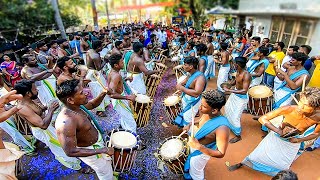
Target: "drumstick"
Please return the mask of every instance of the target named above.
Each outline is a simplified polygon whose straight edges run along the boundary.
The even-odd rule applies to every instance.
[[[100,78],[96,76],[95,72],[93,72],[93,75],[94,77],[100,85],[100,86],[106,90],[107,90],[109,89],[102,84],[104,83],[102,83]]]
[[[194,108],[195,107],[191,106],[192,114],[192,118],[191,131],[191,136],[193,139],[194,135]]]
[[[108,142],[108,147],[111,147],[111,144],[112,136],[114,132],[114,130],[112,130],[110,137],[109,144]]]
[[[292,93],[291,95],[293,99],[296,103],[298,106],[298,101]]]
[[[303,80],[302,89],[302,93],[303,93],[305,89],[306,81],[307,76],[304,76]]]
[[[185,129],[178,137],[177,135],[177,139],[181,137],[181,136],[187,132]]]
[[[175,95],[179,92],[181,91],[179,90],[178,90],[172,94]]]
[[[278,62],[278,68],[281,68],[281,65],[279,59]]]

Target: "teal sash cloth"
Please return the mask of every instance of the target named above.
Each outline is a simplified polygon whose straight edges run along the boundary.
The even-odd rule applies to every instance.
[[[127,71],[127,67],[132,54],[133,54],[133,51],[128,51],[125,53],[124,60],[124,70]]]
[[[258,60],[253,63],[252,64],[251,66],[247,68],[247,70],[249,73],[253,73],[258,66],[260,66],[263,62],[266,70],[267,66],[268,68],[269,62],[267,59],[264,59],[259,61]],[[255,78],[254,76],[253,80]]]
[[[281,99],[273,104],[273,109],[275,109],[279,108],[281,104],[287,100],[291,95],[292,94],[296,92],[302,88],[300,87],[298,88],[293,90],[288,88],[287,89],[291,90],[290,91],[290,93],[289,93]],[[300,76],[303,76],[301,75],[305,74],[309,75],[308,71],[304,69],[302,69],[290,75],[290,80],[293,80]],[[287,83],[286,81],[281,82],[283,83],[275,90],[278,90],[282,88],[285,88],[285,87]]]

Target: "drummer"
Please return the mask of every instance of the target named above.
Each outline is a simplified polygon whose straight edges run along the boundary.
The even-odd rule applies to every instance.
[[[201,100],[201,94],[205,89],[206,85],[206,81],[205,77],[202,72],[198,71],[198,66],[199,62],[197,58],[195,57],[187,57],[184,61],[184,70],[189,73],[190,73],[191,76],[180,83],[179,82],[176,86],[177,90],[182,92],[181,96],[182,102],[182,111],[176,118],[174,122],[174,123],[180,127],[184,127],[186,125],[191,122],[192,118],[194,118],[198,111],[199,107],[201,103],[200,98]]]
[[[83,69],[80,71],[81,73],[80,77],[75,74],[77,71],[76,65],[71,58],[67,57],[68,56],[64,56],[60,58],[59,58],[57,62],[57,67],[59,67],[62,71],[62,73],[58,76],[57,81],[57,85],[59,85],[63,82],[67,80],[78,79],[83,79],[86,73],[87,72]]]
[[[273,176],[282,170],[286,170],[290,168],[293,161],[297,158],[298,152],[302,142],[314,139],[320,135],[320,117],[318,112],[320,105],[320,88],[306,88],[297,106],[285,106],[270,112],[262,116],[258,121],[269,128],[270,132],[261,142],[250,155],[245,158],[242,162],[229,167],[230,172],[231,171],[235,170],[245,165],[253,169],[264,173]],[[281,127],[277,127],[270,122],[273,118],[283,115],[284,117]],[[309,133],[310,128],[315,127],[314,130]],[[292,135],[288,135],[291,131]]]
[[[209,78],[208,69],[207,71],[208,63],[208,58],[206,54],[207,48],[207,46],[206,45],[201,43],[202,44],[200,44],[196,46],[197,50],[197,54],[200,56],[199,61],[199,68],[198,68],[200,72],[202,72],[205,76],[207,80]]]
[[[190,137],[189,143],[191,152],[188,157],[185,163],[184,170],[185,171],[184,178],[187,179],[204,180],[204,170],[207,163],[211,157],[220,158],[224,158],[228,145],[229,136],[230,130],[230,125],[226,117],[222,116],[220,110],[226,104],[226,99],[223,93],[219,91],[215,90],[211,90],[203,93],[203,97],[201,101],[201,105],[199,109],[202,115],[199,121],[195,122],[198,130],[193,131],[195,132],[195,137]],[[185,125],[184,130],[189,131],[193,123],[189,123],[186,127]]]
[[[308,81],[310,77],[309,73],[308,72],[304,67],[304,63],[308,58],[308,56],[303,53],[299,52],[292,54],[292,59],[288,62],[284,64],[284,68],[288,71],[286,72],[285,72],[279,68],[274,68],[276,69],[277,77],[284,82],[275,90],[274,95],[274,99],[275,101],[273,109],[276,109],[283,106],[290,105],[292,100],[292,95],[296,92],[300,90],[303,83],[305,77],[305,86]]]
[[[146,67],[144,62],[142,58],[143,52],[143,44],[139,42],[137,42],[133,44],[133,51],[134,51],[130,57],[130,58],[127,63],[127,77],[133,77],[132,81],[128,83],[130,87],[134,93],[135,94],[137,93],[145,95],[146,93],[146,87],[144,82],[143,75],[147,75],[148,76],[160,72],[157,70],[148,70]]]
[[[112,103],[114,108],[120,116],[120,120],[121,126],[124,129],[132,131],[136,134],[136,127],[137,127],[132,110],[130,106],[129,101],[130,101],[134,102],[136,97],[137,96],[133,95],[125,80],[123,79],[122,78],[119,72],[123,67],[123,61],[122,56],[118,54],[115,54],[110,56],[109,60],[110,66],[111,64],[112,69],[108,75],[107,80],[109,82],[109,86],[111,94],[110,96],[112,99]],[[129,78],[126,79],[130,79],[130,76]]]
[[[250,87],[257,86],[255,85],[260,85],[263,79],[263,75],[265,71],[269,64],[269,60],[267,58],[268,52],[269,54],[269,49],[266,47],[262,47],[262,46],[257,49],[259,49],[256,56],[250,59],[255,62],[253,62],[250,67],[247,67],[247,71],[251,74],[252,78],[252,80],[250,84]]]
[[[122,51],[123,47],[123,42],[121,41],[116,41],[115,44],[115,48],[114,46],[111,52],[111,55],[115,54],[119,54],[122,55],[121,49]]]
[[[221,47],[219,55],[220,55],[220,61],[216,59],[215,58],[215,63],[219,64],[221,65],[219,71],[217,80],[217,84],[218,90],[223,91],[221,92],[225,91],[220,87],[222,83],[227,82],[228,78],[228,75],[230,70],[229,57],[230,53],[227,51],[228,45],[227,43],[221,43]]]
[[[105,147],[102,135],[103,132],[96,122],[95,117],[88,111],[97,107],[102,101],[107,92],[102,92],[104,96],[100,96],[88,102],[87,96],[84,92],[81,83],[77,80],[71,80],[65,81],[57,87],[57,95],[60,101],[65,105],[57,117],[55,125],[58,139],[66,155],[70,157],[78,157],[93,169],[94,169],[99,179],[103,180],[107,179],[112,180],[113,176],[113,172],[111,164],[111,156],[114,151],[112,147]]]
[[[226,87],[222,87],[226,93],[231,93],[231,94],[228,99],[225,106],[225,115],[228,119],[231,125],[231,129],[236,136],[230,140],[230,143],[235,143],[241,140],[241,121],[240,123],[242,113],[245,108],[246,108],[248,101],[248,94],[247,94],[249,87],[251,79],[251,75],[250,74],[246,69],[246,58],[242,57],[239,57],[235,58],[235,66],[237,70],[237,74],[235,80],[235,86],[236,86],[234,90]]]

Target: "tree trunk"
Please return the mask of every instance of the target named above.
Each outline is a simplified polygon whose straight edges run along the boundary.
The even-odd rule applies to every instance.
[[[98,22],[97,12],[96,9],[95,0],[91,0],[92,11],[93,15],[94,29],[94,30],[98,30],[99,29]]]
[[[194,27],[198,30],[201,30],[200,27],[201,29],[200,25],[201,21],[200,23],[200,17],[199,10],[196,9],[196,0],[190,0],[189,3],[189,7],[192,13],[194,23]]]
[[[51,0],[51,4],[55,12],[55,20],[58,27],[61,33],[62,38],[66,39],[66,34],[62,19],[61,18],[59,9],[57,0]]]
[[[110,29],[110,20],[109,13],[108,0],[106,0],[106,12],[107,16],[108,26]]]

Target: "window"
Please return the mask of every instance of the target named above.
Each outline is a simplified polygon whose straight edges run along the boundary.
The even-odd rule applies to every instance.
[[[315,21],[313,20],[300,19],[296,18],[291,18],[273,17],[272,22],[271,28],[270,35],[269,35],[271,43],[275,42],[280,41],[284,42],[286,47],[290,46],[291,45],[299,45],[308,44],[309,42],[315,26]]]

